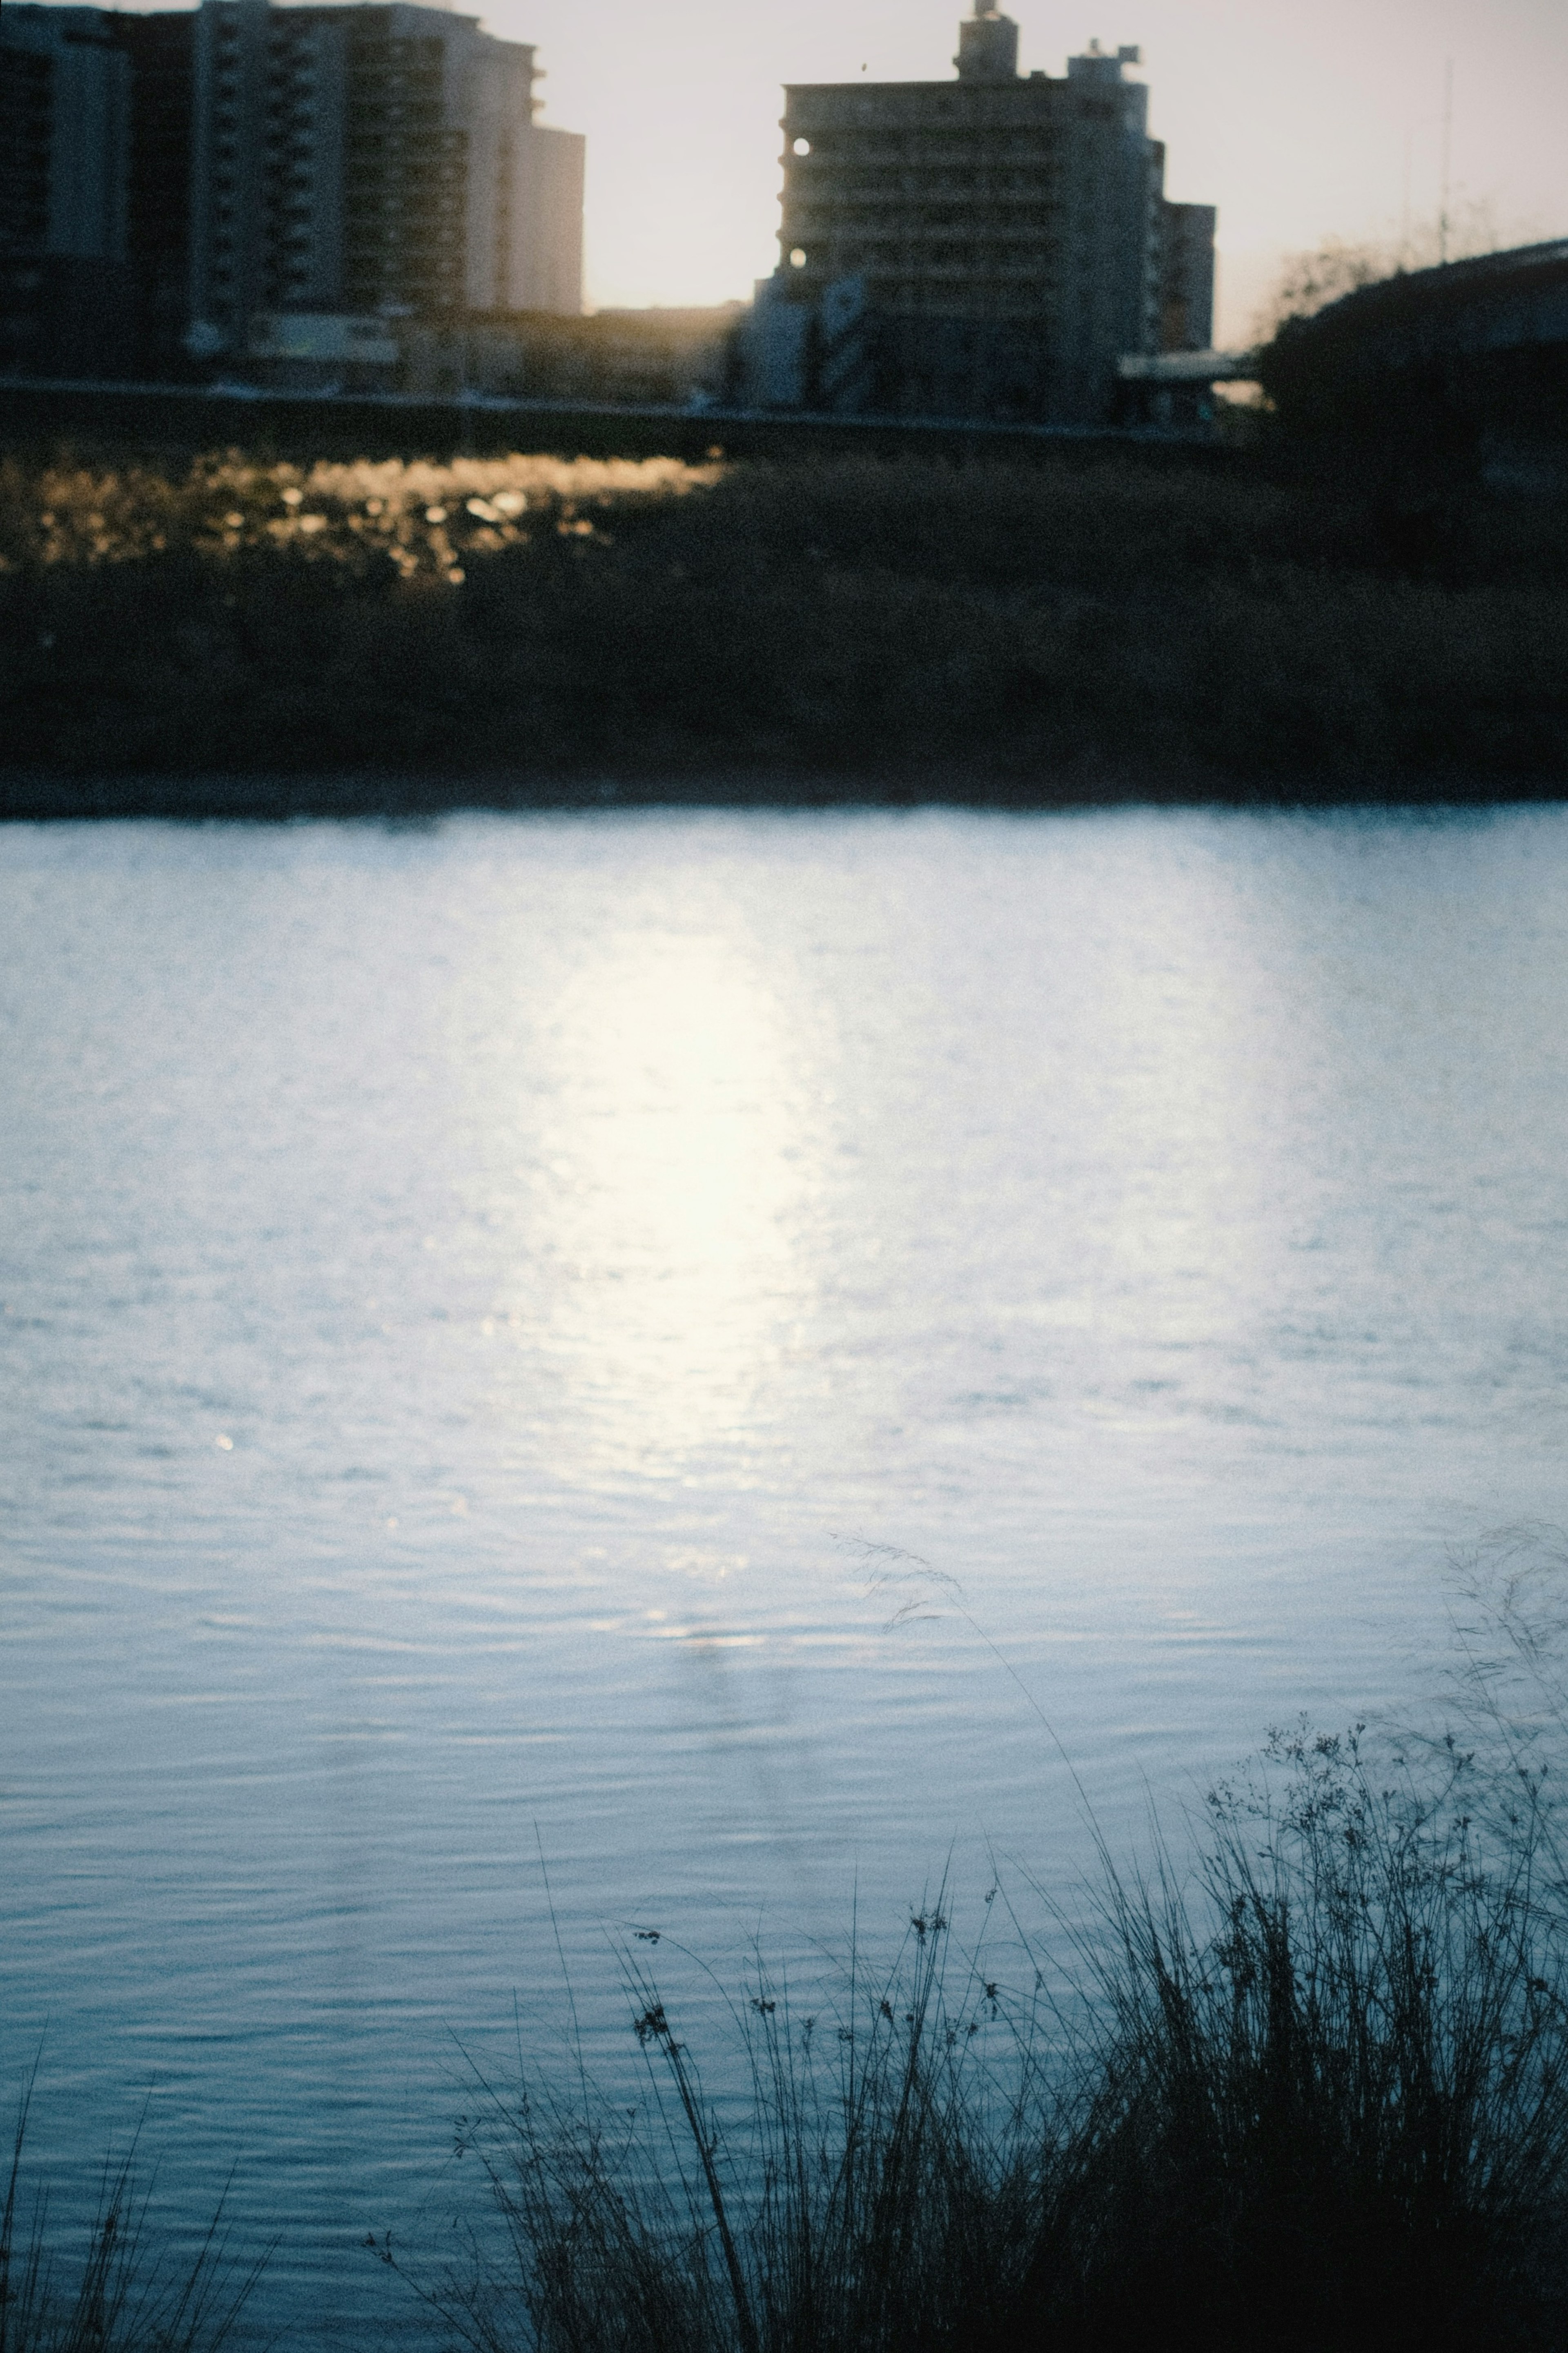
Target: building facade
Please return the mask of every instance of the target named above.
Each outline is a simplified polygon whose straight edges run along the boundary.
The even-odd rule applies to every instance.
[[[1215,267],[1215,207],[1167,202],[1163,208],[1163,238],[1159,350],[1165,353],[1203,351],[1212,345]]]
[[[117,42],[128,58],[131,77],[130,136],[127,175],[127,252],[132,272],[137,309],[137,363],[142,372],[157,378],[180,374],[185,366],[184,341],[189,322],[190,237],[195,17],[190,11],[137,14],[124,10],[111,18]]]
[[[500,310],[581,311],[583,139],[536,122],[534,48],[483,34],[476,19],[399,0],[360,0],[360,5],[274,6],[269,0],[203,0],[195,18],[193,87],[189,327],[191,349],[205,356],[240,355],[277,342],[279,320],[300,316],[395,320]]]
[[[0,12],[0,367],[30,370],[47,355],[68,373],[87,374],[100,347],[122,363],[133,341],[132,287],[128,260],[128,176],[131,137],[131,71],[103,12],[90,7],[22,5],[15,0]]]
[[[359,380],[396,360],[399,321],[516,312],[581,313],[584,140],[536,121],[539,70],[531,46],[493,39],[470,17],[403,0],[279,6],[267,0],[203,0],[196,9],[141,14],[9,0],[0,12],[0,368],[68,375],[287,374]]]
[[[1090,49],[1068,60],[1065,77],[1019,73],[1017,26],[989,8],[963,22],[952,82],[792,86],[785,93],[779,269],[760,291],[747,371],[752,392],[778,405],[1095,425],[1112,414],[1121,355],[1209,340],[1214,210],[1164,201],[1164,148],[1148,134],[1148,89],[1131,77],[1139,51]]]

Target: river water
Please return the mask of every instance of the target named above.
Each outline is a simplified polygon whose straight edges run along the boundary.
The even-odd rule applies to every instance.
[[[65,2212],[142,2116],[159,2230],[195,2226],[232,2160],[241,2231],[281,2239],[258,2312],[299,2345],[381,2341],[395,2288],[358,2250],[365,2230],[437,2231],[470,2188],[446,2151],[468,2058],[557,2049],[570,1973],[591,2063],[614,2073],[632,2047],[616,1947],[649,1926],[730,1978],[753,1943],[777,1961],[890,1935],[946,1871],[961,1917],[999,1873],[1065,1887],[1087,1860],[1086,1805],[1115,1847],[1174,1817],[1277,1722],[1405,1703],[1444,1651],[1457,1560],[1491,1528],[1561,1514],[1568,1347],[1568,811],[1477,816],[694,814],[452,820],[432,828],[11,828],[0,837],[0,1465],[6,1536],[0,1599],[0,2089],[12,2094],[41,2049],[33,2147]]]

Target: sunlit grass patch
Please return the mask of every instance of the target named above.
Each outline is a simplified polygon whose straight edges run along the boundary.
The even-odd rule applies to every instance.
[[[259,462],[233,451],[197,461],[180,477],[142,464],[107,470],[62,461],[32,469],[11,458],[0,464],[0,568],[141,562],[175,552],[217,557],[259,547],[353,565],[369,554],[387,557],[402,577],[460,578],[463,562],[549,532],[583,536],[608,528],[611,517],[712,485],[721,469],[668,459],[605,460],[516,456],[495,460],[320,462],[310,467]]]

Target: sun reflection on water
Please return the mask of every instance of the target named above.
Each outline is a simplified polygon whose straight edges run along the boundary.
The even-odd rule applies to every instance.
[[[574,1409],[570,1439],[579,1475],[629,1474],[700,1483],[721,1459],[728,1478],[758,1421],[755,1409],[807,1278],[796,1248],[800,1209],[814,1179],[785,1009],[744,942],[723,934],[647,932],[613,935],[568,983],[553,1025],[555,1088],[540,1149],[551,1180],[541,1205],[547,1229],[535,1235],[569,1277],[555,1288],[548,1343],[558,1356]]]

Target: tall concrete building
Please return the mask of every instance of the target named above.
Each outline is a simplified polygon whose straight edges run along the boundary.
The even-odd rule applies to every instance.
[[[48,253],[93,259],[120,259],[125,250],[126,180],[130,128],[130,66],[101,11],[95,7],[43,5],[15,0],[0,13],[0,48],[5,54],[4,140],[0,151],[0,219],[6,231]]]
[[[189,347],[200,356],[238,356],[287,334],[279,319],[383,319],[525,309],[581,312],[583,138],[536,122],[534,48],[484,35],[476,19],[405,0],[362,0],[362,5],[275,6],[270,0],[203,0],[195,17],[193,78]]]
[[[1065,77],[1019,72],[1016,24],[984,6],[961,24],[954,81],[791,86],[784,98],[780,269],[760,292],[747,372],[752,392],[786,405],[1094,424],[1111,414],[1121,355],[1208,341],[1214,211],[1166,204],[1163,147],[1148,133],[1148,89],[1130,76],[1140,52],[1130,47],[1071,57]]]
[[[274,373],[296,360],[311,381],[395,370],[400,359],[398,320],[582,312],[583,139],[537,121],[533,47],[490,38],[474,18],[401,0],[279,6],[267,0],[203,0],[198,8],[145,13],[7,0],[0,9],[0,370],[79,375]]]
[[[156,377],[182,373],[189,316],[190,239],[195,16],[188,10],[138,13],[128,9],[116,12],[110,21],[131,69],[131,130],[127,177],[127,254],[132,268],[137,312],[137,364],[142,373]]]

